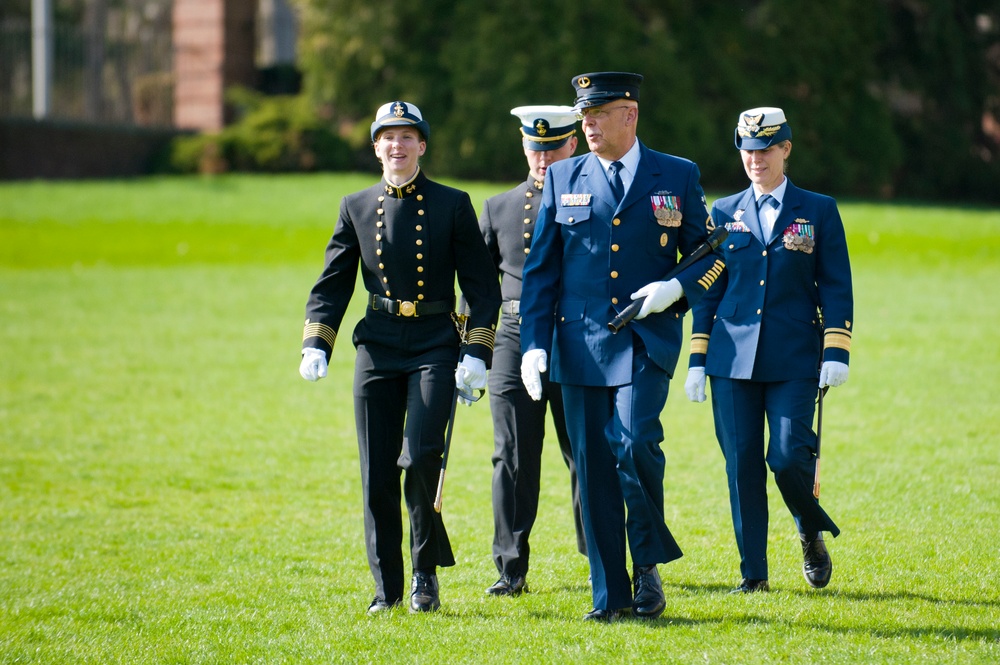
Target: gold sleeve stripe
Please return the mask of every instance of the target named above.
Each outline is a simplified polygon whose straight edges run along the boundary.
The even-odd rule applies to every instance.
[[[841,349],[849,353],[851,349],[852,336],[848,331],[840,329],[826,330],[824,338],[824,348],[832,348]]]
[[[329,326],[319,323],[307,323],[304,328],[303,337],[303,341],[312,337],[318,337],[324,340],[332,348],[334,345],[337,333]]]
[[[708,334],[702,334],[693,334],[691,338],[690,347],[690,353],[695,354],[707,354],[710,335]]]
[[[468,343],[472,344],[474,343],[484,345],[493,351],[495,340],[495,331],[485,328],[479,327],[481,328],[473,328],[468,334]]]
[[[707,270],[706,274],[697,282],[707,291],[721,274],[725,266],[721,260],[716,260],[712,267]]]

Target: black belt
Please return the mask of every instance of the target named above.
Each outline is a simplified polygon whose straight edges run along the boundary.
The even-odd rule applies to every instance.
[[[416,301],[416,302],[396,300],[372,294],[370,300],[370,307],[376,311],[383,311],[397,316],[410,317],[424,316],[449,312],[454,310],[454,300],[431,301]]]
[[[510,315],[514,317],[519,317],[519,312],[520,300],[510,300],[502,302],[502,312]]]

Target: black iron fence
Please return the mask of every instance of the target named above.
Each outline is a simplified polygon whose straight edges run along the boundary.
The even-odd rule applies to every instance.
[[[56,22],[52,30],[53,44],[48,119],[158,127],[171,126],[173,113],[172,44],[168,10],[165,16],[138,14],[134,12],[108,12],[97,28]],[[29,118],[33,116],[32,27],[30,18],[8,18],[0,23],[0,117]]]

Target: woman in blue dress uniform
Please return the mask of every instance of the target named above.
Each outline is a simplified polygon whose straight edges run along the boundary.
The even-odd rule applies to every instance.
[[[804,559],[803,574],[814,589],[827,586],[833,566],[823,538],[824,530],[838,536],[840,530],[812,494],[818,440],[812,427],[817,390],[846,382],[853,325],[852,280],[844,229],[836,203],[830,197],[797,188],[784,174],[792,148],[791,131],[781,108],[760,107],[740,113],[734,140],[751,183],[746,190],[715,202],[710,213],[716,227],[724,225],[730,234],[718,249],[727,267],[694,310],[689,374],[684,388],[691,401],[705,401],[705,376],[709,375],[716,432],[725,458],[733,523],[741,561],[742,582],[733,592],[768,591],[767,539],[768,511],[766,488],[768,467],[797,526]],[[764,423],[770,433],[765,450]]]

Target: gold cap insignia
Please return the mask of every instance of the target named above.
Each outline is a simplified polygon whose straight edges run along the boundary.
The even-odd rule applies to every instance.
[[[745,114],[743,119],[747,130],[751,132],[757,132],[760,128],[760,123],[764,117],[763,113],[753,116]]]
[[[587,77],[583,76],[578,78],[577,83],[580,88],[586,88],[590,86],[592,81]]]
[[[543,137],[546,135],[548,128],[548,124],[544,120],[540,119],[536,121],[535,128],[538,135]]]
[[[395,117],[399,118],[403,117],[405,113],[405,109],[403,105],[398,101],[393,108],[393,110]]]

